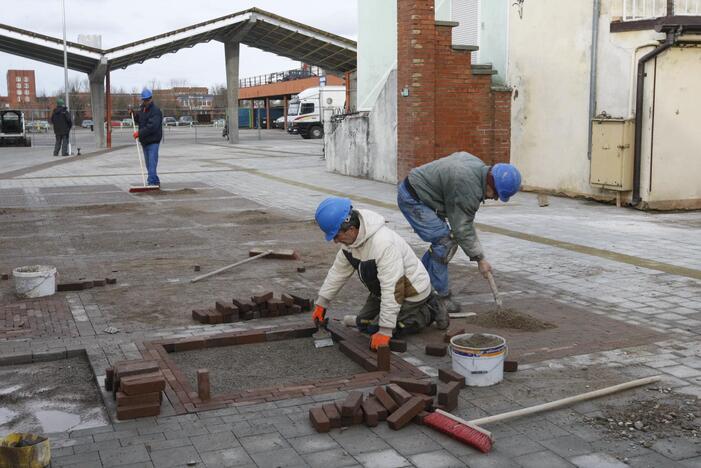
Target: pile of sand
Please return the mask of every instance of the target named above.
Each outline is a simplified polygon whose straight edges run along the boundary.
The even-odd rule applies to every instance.
[[[497,337],[481,334],[474,334],[468,337],[460,337],[455,339],[454,342],[456,345],[461,346],[473,348],[488,348],[500,345],[504,342]]]
[[[556,325],[538,319],[529,315],[521,313],[509,308],[502,308],[485,312],[481,312],[476,316],[466,318],[466,323],[478,325],[485,328],[490,328],[513,329],[525,331],[537,331],[556,328]]]

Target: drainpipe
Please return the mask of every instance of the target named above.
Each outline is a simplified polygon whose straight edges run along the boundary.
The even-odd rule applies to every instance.
[[[593,8],[592,39],[590,65],[589,109],[588,122],[588,136],[587,157],[591,161],[592,145],[592,136],[593,120],[596,110],[596,100],[597,90],[596,86],[597,72],[598,41],[599,29],[600,4],[601,0],[593,0]]]
[[[668,31],[665,41],[656,48],[639,59],[637,69],[636,101],[635,108],[634,160],[633,192],[631,204],[636,207],[641,201],[640,193],[641,173],[641,157],[642,128],[644,96],[645,67],[646,63],[674,45],[678,35],[681,31],[681,27],[678,31],[674,30]]]

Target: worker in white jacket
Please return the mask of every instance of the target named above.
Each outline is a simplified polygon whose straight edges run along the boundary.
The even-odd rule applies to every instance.
[[[357,316],[348,316],[343,320],[348,325],[356,325],[362,331],[372,334],[371,347],[374,351],[379,346],[388,345],[391,337],[407,333],[416,333],[436,320],[438,328],[448,328],[448,316],[444,309],[440,307],[435,297],[427,271],[412,249],[404,239],[386,226],[384,217],[370,210],[354,209],[349,198],[331,197],[323,201],[317,209],[315,219],[326,235],[326,240],[342,244],[319,292],[312,318],[317,323],[324,321],[326,309],[350,277],[357,271],[359,278],[370,292],[365,304]]]

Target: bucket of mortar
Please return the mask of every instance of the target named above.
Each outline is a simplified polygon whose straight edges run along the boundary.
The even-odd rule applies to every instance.
[[[480,334],[494,341],[486,347],[470,346],[463,344],[474,335],[472,334],[461,334],[452,338],[450,342],[452,369],[465,377],[466,386],[488,386],[496,384],[503,380],[503,364],[508,349],[504,338],[490,334]]]
[[[13,272],[16,293],[19,298],[34,298],[53,295],[56,290],[56,279],[57,271],[54,266],[39,265],[16,267]]]

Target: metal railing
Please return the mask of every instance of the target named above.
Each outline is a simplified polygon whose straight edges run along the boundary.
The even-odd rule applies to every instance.
[[[321,70],[317,67],[309,67],[307,68],[302,68],[289,70],[251,77],[245,78],[239,80],[239,88],[243,88],[257,86],[279,82],[301,79],[320,75]]]
[[[623,0],[623,12],[622,16],[624,21],[632,21],[662,17],[667,16],[667,0]],[[674,15],[701,15],[701,0],[674,0]]]

